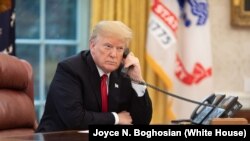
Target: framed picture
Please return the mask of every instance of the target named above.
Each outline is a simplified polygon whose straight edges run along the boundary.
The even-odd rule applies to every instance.
[[[231,24],[235,26],[248,27],[250,27],[250,0],[231,0]]]

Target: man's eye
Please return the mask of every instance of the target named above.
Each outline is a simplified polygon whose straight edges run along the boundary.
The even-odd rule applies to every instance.
[[[103,46],[107,47],[105,48],[112,48],[112,46],[107,44]]]
[[[123,51],[125,49],[123,47],[119,47],[118,49],[119,51]]]

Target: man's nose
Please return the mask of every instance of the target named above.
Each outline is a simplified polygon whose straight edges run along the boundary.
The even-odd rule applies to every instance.
[[[118,52],[116,48],[115,47],[111,49],[110,56],[115,57],[116,57]]]

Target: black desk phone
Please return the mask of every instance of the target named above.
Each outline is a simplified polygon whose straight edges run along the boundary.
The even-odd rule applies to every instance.
[[[218,94],[212,94],[203,101],[202,103],[209,105],[211,105],[212,106],[201,105],[197,106],[191,115],[191,122],[194,124],[199,124],[208,125],[213,118],[217,118],[221,117],[224,118],[228,117],[232,117],[235,113],[236,112],[242,108],[242,106],[238,101],[238,97],[234,96],[230,96],[226,97],[226,95]]]

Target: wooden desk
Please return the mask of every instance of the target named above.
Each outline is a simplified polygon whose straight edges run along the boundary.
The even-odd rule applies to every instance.
[[[244,109],[239,111],[232,117],[238,117],[245,118],[249,121],[247,122],[250,123],[250,110],[248,109]]]
[[[60,131],[62,132],[58,132],[42,133],[38,133],[27,135],[16,136],[6,137],[0,138],[1,141],[34,141],[87,141],[89,140],[88,133],[84,133],[77,131]]]

